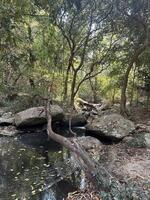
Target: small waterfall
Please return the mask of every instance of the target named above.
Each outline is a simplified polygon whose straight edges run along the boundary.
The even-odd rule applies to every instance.
[[[50,190],[45,191],[43,195],[41,200],[56,200],[55,194],[53,190],[49,189]]]

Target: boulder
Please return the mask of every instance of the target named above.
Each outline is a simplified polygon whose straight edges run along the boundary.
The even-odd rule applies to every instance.
[[[10,112],[6,112],[5,114],[4,112],[0,118],[0,125],[4,126],[7,125],[5,126],[10,125],[14,124],[14,117],[12,113]]]
[[[89,136],[83,136],[81,137],[77,137],[71,138],[71,142],[73,140],[82,146],[82,147],[90,156],[91,157],[94,159],[92,160],[99,161],[101,154],[101,150],[103,150],[103,146],[101,142],[97,139],[93,137]],[[79,160],[78,156],[72,152],[71,152],[69,156],[70,156],[71,162],[72,165],[75,166],[81,166],[79,167],[83,166],[83,163],[79,161],[82,161],[80,160]]]
[[[93,137],[89,136],[81,136],[83,137],[78,137],[77,140],[79,143],[85,150],[96,149],[100,148],[102,145],[102,143],[97,139]]]
[[[102,110],[99,112],[98,113],[99,116],[101,116],[113,114],[119,114],[120,112],[120,105],[114,104],[114,105],[108,108],[109,109]]]
[[[108,138],[112,140],[119,140],[123,138],[128,135],[135,130],[135,126],[133,122],[129,120],[125,119],[125,118],[118,114],[111,114],[109,115],[105,115],[101,117],[96,117],[98,118],[93,119],[93,121],[87,124],[86,128],[88,132],[92,132],[104,138]]]
[[[0,135],[3,136],[11,136],[9,137],[14,136],[17,134],[18,134],[18,130],[13,126],[2,126],[4,127],[0,127]]]
[[[141,133],[131,136],[127,137],[123,139],[123,143],[124,143],[129,147],[133,147],[146,148],[150,148],[150,131],[149,133],[147,132],[141,132]]]
[[[148,124],[149,125],[142,124],[138,124],[137,123],[136,128],[138,131],[139,132],[150,132],[150,125]]]
[[[76,114],[71,117],[71,127],[79,126],[83,126],[86,125],[87,121],[84,115],[79,113],[80,114]],[[68,128],[69,124],[69,120],[70,116],[68,113],[67,116],[66,114],[63,120],[63,126],[67,126]]]
[[[33,107],[18,113],[15,116],[15,125],[18,127],[32,126],[45,124],[47,121],[46,117],[45,108],[43,107]],[[57,105],[52,105],[51,109],[52,119],[54,121],[61,121],[63,119],[64,115],[63,111],[61,107]]]
[[[4,126],[11,125],[14,123],[14,118],[13,117],[11,118],[7,118],[9,119],[1,117],[0,118],[0,125]]]

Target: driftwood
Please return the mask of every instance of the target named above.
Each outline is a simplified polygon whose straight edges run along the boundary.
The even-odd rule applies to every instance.
[[[78,104],[79,108],[81,106],[82,107],[86,106],[87,107],[97,110],[97,108],[101,106],[101,102],[100,104],[90,103],[80,98],[77,98],[76,100],[76,104]]]
[[[77,98],[75,104],[76,111],[77,110],[79,110],[79,108],[82,109],[84,109],[88,111],[93,110],[97,112],[97,114],[102,111],[110,108],[111,107],[111,103],[109,101],[105,101],[101,103],[95,104],[97,103],[91,103],[84,100],[80,98]]]
[[[67,139],[67,138],[55,133],[52,129],[51,123],[52,121],[51,116],[50,112],[51,114],[51,105],[49,101],[48,100],[47,107],[47,111],[46,109],[47,117],[47,130],[48,136],[54,140],[59,143],[63,146],[75,153],[79,155],[88,166],[92,172],[95,171],[95,167],[93,163],[92,163],[90,159],[87,155],[82,148],[79,147],[75,140],[71,140]]]
[[[51,116],[51,105],[49,100],[47,103],[46,111],[47,115],[47,122],[48,120],[47,127],[47,132],[49,137],[68,149],[77,155],[77,159],[78,158],[82,160],[82,165],[81,165],[86,172],[90,175],[90,177],[100,192],[103,192],[99,195],[101,195],[105,193],[105,199],[112,199],[125,200],[129,199],[126,195],[124,187],[114,178],[111,175],[105,168],[101,166],[94,160],[89,155],[82,147],[79,143],[77,138],[73,137],[74,138],[69,139],[60,135],[56,133],[52,130],[51,121],[52,121]]]

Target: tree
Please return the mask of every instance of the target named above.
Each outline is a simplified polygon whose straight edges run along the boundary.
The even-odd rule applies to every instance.
[[[28,18],[21,14],[27,12],[29,12],[31,7],[30,6],[29,1],[15,2],[16,1],[12,2],[3,1],[2,0],[0,10],[1,8],[0,22],[1,20],[1,36],[0,40],[1,52],[1,64],[3,72],[3,77],[2,84],[4,84],[5,88],[14,89],[17,84],[17,83],[24,73],[29,66],[29,62],[33,61],[33,54],[31,54],[31,50],[29,54],[28,55],[29,49],[29,45],[25,42],[31,42],[31,28],[32,27],[28,26],[28,30],[25,26],[28,22]]]
[[[50,15],[52,20],[53,25],[56,26],[61,33],[67,45],[63,48],[66,48],[67,62],[63,64],[66,65],[66,71],[64,83],[64,100],[66,100],[68,95],[68,85],[69,81],[71,82],[70,97],[70,104],[73,105],[75,96],[78,92],[81,85],[87,80],[93,78],[99,74],[105,69],[109,66],[109,58],[114,54],[114,50],[116,39],[114,39],[113,34],[114,33],[110,33],[107,27],[107,16],[111,13],[112,9],[112,4],[107,1],[80,1],[79,5],[74,2],[76,1],[67,1],[63,2],[59,2],[53,6],[53,11]],[[51,11],[51,4],[48,4],[48,8],[46,10],[44,5],[42,7],[46,13]]]
[[[141,0],[135,1],[136,0],[128,1],[121,1],[115,0],[116,4],[115,9],[116,7],[116,12],[115,19],[117,23],[116,28],[120,28],[120,30],[124,29],[124,32],[119,31],[123,37],[127,38],[128,46],[129,49],[126,57],[129,61],[127,63],[123,79],[122,86],[121,98],[120,109],[121,113],[124,114],[126,113],[126,91],[128,82],[128,78],[131,70],[139,57],[149,46],[150,45],[149,38],[149,9],[150,11],[149,1],[139,1]],[[120,26],[119,20],[123,23]],[[122,26],[123,24],[124,28]]]
[[[51,108],[50,99],[48,99],[47,102],[46,110],[48,123],[47,126],[47,132],[49,137],[62,145],[77,155],[78,159],[79,160],[82,167],[90,176],[90,178],[93,182],[97,189],[101,188],[102,193],[105,197],[106,198],[122,200],[132,198],[132,194],[133,193],[129,194],[126,192],[126,188],[119,183],[115,178],[111,176],[107,170],[99,165],[96,161],[94,161],[82,147],[79,143],[77,138],[73,138],[69,139],[56,133],[52,130],[51,121],[52,121],[51,116]]]
[[[147,96],[147,109],[149,108],[150,94],[150,59],[149,61],[150,56],[150,54],[149,56],[150,51],[148,48],[147,51],[146,51],[140,56],[139,61],[138,76],[139,81],[140,79],[140,85],[137,86],[144,92],[145,96]]]

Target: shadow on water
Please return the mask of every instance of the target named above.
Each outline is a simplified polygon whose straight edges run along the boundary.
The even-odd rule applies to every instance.
[[[97,139],[102,143],[105,145],[110,145],[119,143],[121,140],[122,139],[117,139],[113,137],[108,136],[108,137],[101,134],[102,135],[95,133],[97,132],[91,131],[87,131],[85,134],[85,136],[89,136],[93,137]]]
[[[10,138],[1,137],[0,140],[0,200],[26,200],[30,199],[35,200],[61,200],[65,199],[68,193],[75,190],[77,185],[76,178],[72,178],[73,168],[70,164],[70,160],[69,156],[68,151],[55,142],[48,140],[47,135],[43,134],[37,134],[33,133],[31,134],[26,134],[14,139]]]

